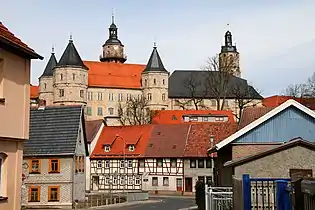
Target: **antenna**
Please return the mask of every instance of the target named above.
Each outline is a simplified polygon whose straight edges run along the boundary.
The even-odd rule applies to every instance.
[[[156,37],[154,37],[153,47],[156,48],[157,47],[156,42]]]
[[[52,45],[52,54],[54,54],[54,45]]]
[[[112,23],[114,23],[114,8],[112,8]]]
[[[70,32],[70,41],[74,40],[73,39],[72,32]]]

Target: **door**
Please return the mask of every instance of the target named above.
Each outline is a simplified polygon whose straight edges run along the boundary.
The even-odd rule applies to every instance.
[[[99,187],[99,176],[92,176],[92,190],[98,191]]]
[[[192,178],[190,177],[186,177],[185,180],[185,192],[192,192]]]
[[[177,192],[178,191],[182,191],[182,179],[181,178],[177,178],[176,181]]]

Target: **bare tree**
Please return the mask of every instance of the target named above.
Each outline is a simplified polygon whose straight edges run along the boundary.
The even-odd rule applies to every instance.
[[[193,104],[196,110],[198,110],[201,103],[206,96],[207,95],[206,91],[207,89],[203,87],[203,84],[201,79],[196,77],[196,74],[192,73],[191,73],[189,77],[184,80],[184,87],[189,90],[190,95],[190,99],[189,101],[185,101],[187,102],[186,105],[191,101]]]
[[[306,96],[307,96],[309,91],[308,92],[309,87],[308,89],[308,84],[293,84],[289,85],[286,89],[285,88],[284,95],[291,96],[294,98],[302,98]]]
[[[119,103],[118,106],[118,115],[121,125],[136,125],[149,124],[152,122],[152,118],[158,113],[155,111],[151,111],[148,107],[148,100],[143,96],[139,97],[131,97],[130,99],[123,103]]]
[[[186,110],[188,105],[191,103],[191,99],[176,99],[175,101],[176,105],[180,107],[182,110]]]
[[[258,103],[259,102],[255,103],[255,95],[259,95],[260,93],[255,90],[252,86],[248,85],[244,86],[238,85],[232,88],[231,92],[233,95],[235,99],[235,104],[237,105],[238,109],[238,113],[235,113],[237,120],[240,120],[242,115],[243,111],[246,107],[253,106],[257,105]]]
[[[234,74],[236,70],[235,65],[235,59],[233,56],[229,56],[221,57],[221,59],[218,55],[213,57],[208,58],[205,68],[209,73],[206,77],[205,88],[207,91],[209,95],[213,96],[216,101],[217,109],[218,110],[222,110],[224,109],[226,97],[230,87],[229,83],[232,75]]]

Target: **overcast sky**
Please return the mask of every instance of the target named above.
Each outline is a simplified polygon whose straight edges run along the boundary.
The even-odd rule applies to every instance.
[[[242,76],[257,88],[266,96],[280,93],[288,84],[303,82],[315,71],[315,0],[293,0],[227,0],[223,1],[211,0],[154,0],[56,0],[52,1],[40,0],[11,0],[1,2],[0,21],[41,55],[45,57],[45,61],[32,61],[32,84],[38,84],[38,78],[42,72],[50,55],[52,45],[54,45],[57,59],[59,59],[68,42],[70,33],[72,33],[75,44],[83,60],[98,60],[101,51],[101,47],[108,37],[108,27],[111,22],[112,7],[115,12],[115,21],[118,27],[119,38],[125,46],[125,51],[128,57],[127,63],[146,63],[151,53],[154,39],[156,40],[159,52],[167,69],[171,72],[176,69],[200,69],[204,64],[208,56],[212,56],[219,52],[223,37],[229,23],[233,38],[240,53]]]

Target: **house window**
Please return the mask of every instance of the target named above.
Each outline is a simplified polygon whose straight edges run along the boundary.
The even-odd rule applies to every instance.
[[[125,185],[125,177],[121,176],[123,177],[120,177],[120,183],[121,185]]]
[[[164,92],[162,95],[162,100],[165,101],[166,99],[166,94]]]
[[[133,177],[128,177],[128,185],[132,185],[133,183]]]
[[[49,162],[49,173],[60,173],[60,160],[58,159],[50,159]]]
[[[133,161],[132,160],[128,160],[128,168],[132,168],[133,164]]]
[[[163,177],[163,186],[169,186],[169,177]]]
[[[107,160],[105,162],[105,168],[110,168],[110,162],[111,161]]]
[[[97,162],[97,168],[102,168],[102,162],[103,161],[99,160]]]
[[[108,145],[104,147],[104,151],[107,152],[111,151],[110,150],[110,145],[109,147]]]
[[[64,97],[64,89],[59,89],[59,97]]]
[[[212,184],[212,176],[206,176],[206,185],[207,183],[210,187]]]
[[[208,121],[208,117],[203,117],[203,121],[206,122]]]
[[[98,116],[102,116],[103,114],[103,108],[102,107],[98,107],[97,112]]]
[[[139,160],[139,167],[145,167],[145,160],[141,159],[143,160]]]
[[[116,185],[117,183],[117,177],[113,177],[113,185]]]
[[[128,98],[126,98],[128,102],[130,99],[131,101],[131,94],[127,94],[127,96],[126,97]]]
[[[32,159],[34,160],[30,160],[30,169],[29,167],[30,171],[28,172],[33,173],[40,173],[40,160],[38,159]]]
[[[30,188],[29,186],[29,196],[28,194],[29,200],[28,198],[29,202],[39,202],[40,200],[40,188],[39,186],[33,187],[35,186],[31,186]]]
[[[72,77],[74,81],[75,79],[75,74],[73,72]]]
[[[60,79],[62,82],[63,78],[63,74],[60,74]]]
[[[196,168],[196,160],[190,160],[190,168]]]
[[[109,115],[114,115],[114,108],[108,108]]]
[[[91,116],[92,114],[92,108],[91,107],[87,107],[86,111],[87,109],[87,115]]]
[[[126,161],[122,160],[120,162],[120,168],[124,168],[125,166],[125,162]]]
[[[138,177],[135,178],[135,183],[136,185],[140,185],[140,178]]]
[[[206,168],[212,168],[212,159],[207,159],[206,162]]]
[[[158,177],[152,177],[152,186],[158,186]]]
[[[154,85],[156,85],[156,79],[153,80]]]
[[[89,101],[93,100],[93,93],[92,92],[88,92],[88,100],[91,100]]]
[[[123,94],[122,93],[118,93],[118,99],[119,103],[121,101],[123,101]]]
[[[216,106],[218,104],[215,102],[218,102],[214,99],[212,99],[211,102],[211,106]]]
[[[60,200],[60,187],[58,186],[49,186],[48,189],[48,201],[51,202],[55,202]]]
[[[103,100],[103,96],[102,92],[98,92],[97,97],[98,95],[98,101],[102,101]]]
[[[198,121],[198,117],[190,117],[190,121]]]
[[[83,98],[84,98],[84,90],[80,90],[80,97]]]
[[[110,177],[105,177],[105,184],[108,185],[110,180]]]
[[[129,147],[129,151],[134,151],[135,148],[134,145],[130,145]]]
[[[171,167],[176,167],[176,164],[177,160],[175,159],[171,159]]]
[[[203,160],[198,160],[198,168],[204,168],[204,160],[202,159]]]
[[[163,165],[163,159],[157,159],[157,167],[162,167]]]
[[[150,102],[152,99],[152,94],[150,93],[147,94],[147,98]]]
[[[114,94],[113,93],[109,93],[109,101],[113,101],[114,99]]]

